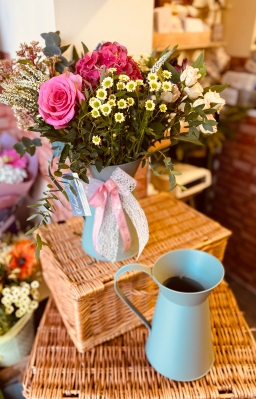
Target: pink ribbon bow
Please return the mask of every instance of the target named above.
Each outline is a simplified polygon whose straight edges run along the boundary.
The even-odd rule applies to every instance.
[[[93,243],[96,251],[100,254],[98,248],[98,238],[103,219],[108,196],[109,194],[111,199],[113,212],[115,216],[118,227],[123,241],[124,247],[124,251],[130,248],[131,244],[131,238],[122,206],[118,192],[118,187],[114,180],[110,178],[109,180],[104,183],[95,191],[88,203],[96,209],[95,213],[95,217],[93,229]]]

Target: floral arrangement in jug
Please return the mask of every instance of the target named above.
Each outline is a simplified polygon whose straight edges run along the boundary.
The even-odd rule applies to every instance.
[[[127,49],[119,43],[104,43],[91,53],[82,42],[83,52],[80,58],[74,50],[74,62],[69,62],[61,55],[69,46],[62,46],[59,32],[42,34],[47,46],[42,50],[35,41],[28,45],[23,44],[17,54],[19,58],[11,63],[0,64],[3,91],[0,97],[0,101],[13,107],[20,127],[38,132],[53,143],[53,148],[59,159],[58,168],[52,177],[60,190],[65,191],[59,183],[78,178],[88,183],[87,168],[94,164],[99,172],[108,166],[124,164],[142,158],[142,166],[150,163],[150,155],[155,151],[155,145],[165,139],[169,139],[169,145],[174,144],[179,140],[188,141],[199,144],[200,132],[211,134],[216,131],[215,113],[220,111],[225,102],[218,93],[226,87],[225,85],[203,88],[199,82],[206,72],[202,53],[191,67],[184,62],[181,66],[177,65],[177,60],[174,56],[177,46],[170,51],[166,49],[157,59],[155,51],[148,59],[142,58],[136,62],[128,53]],[[54,209],[51,200],[58,198],[53,186],[49,184],[49,190],[41,201],[41,208],[38,212],[43,217],[40,225],[46,223]],[[33,155],[37,146],[41,145],[40,139],[23,138],[21,143],[14,145],[21,157],[26,151]],[[175,177],[179,172],[175,171],[171,159],[164,155],[164,168],[162,173],[168,171],[171,189],[177,186]],[[40,248],[43,242],[37,242]],[[68,175],[67,168],[71,171]]]
[[[38,263],[35,257],[35,245],[33,241],[23,236],[14,236],[10,234],[6,234],[0,241],[0,336],[1,336],[8,332],[10,328],[14,326],[21,317],[28,313],[32,313],[38,306],[39,294],[38,288],[40,283],[32,277],[35,268]]]
[[[21,183],[28,177],[27,173],[26,168],[28,161],[26,157],[20,158],[19,154],[13,149],[6,149],[0,152],[0,183],[13,184]]]

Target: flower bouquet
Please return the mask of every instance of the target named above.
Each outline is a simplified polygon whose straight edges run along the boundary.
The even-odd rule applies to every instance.
[[[4,229],[8,220],[14,211],[20,200],[24,197],[31,187],[37,174],[37,168],[38,164],[36,155],[32,157],[31,155],[27,154],[21,158],[17,152],[13,148],[13,147],[17,141],[12,136],[7,133],[3,133],[0,137],[0,231]]]
[[[23,236],[14,236],[7,234],[0,240],[0,366],[8,366],[14,363],[24,356],[29,352],[32,342],[34,334],[33,323],[31,317],[34,311],[38,307],[39,293],[39,282],[32,277],[34,271],[38,263],[35,257],[35,246],[31,240]]]
[[[91,53],[83,42],[83,52],[80,58],[74,50],[74,61],[68,62],[62,55],[69,46],[62,46],[59,32],[42,34],[47,46],[42,50],[35,41],[28,45],[21,45],[21,50],[17,53],[18,59],[8,64],[2,63],[0,73],[3,77],[3,92],[0,96],[0,101],[13,106],[19,125],[23,128],[39,132],[41,137],[46,137],[53,145],[54,154],[58,157],[58,168],[51,177],[58,189],[69,195],[70,200],[79,208],[79,199],[82,195],[78,187],[80,181],[88,183],[87,168],[96,173],[98,181],[106,168],[126,165],[136,161],[151,166],[150,157],[156,149],[156,145],[167,139],[167,147],[181,140],[200,144],[200,132],[211,134],[217,131],[215,113],[220,111],[225,102],[218,93],[227,86],[223,85],[203,88],[199,82],[206,72],[202,53],[191,67],[184,61],[180,67],[174,55],[177,47],[163,52],[158,56],[155,51],[148,57],[141,56],[137,62],[129,55],[127,49],[119,43],[104,43]],[[112,178],[112,172],[104,179],[114,181],[111,187],[107,187],[105,182],[95,188],[92,202],[97,214],[92,233],[95,252],[102,254],[103,247],[108,245],[106,241],[106,234],[113,232],[111,240],[116,238],[120,232],[124,248],[130,245],[126,227],[122,232],[122,227],[125,223],[123,215],[113,211],[123,207],[126,195],[119,185],[118,180],[125,181],[125,176],[116,175],[116,180]],[[54,210],[53,200],[59,199],[54,185],[48,185],[49,189],[36,207],[41,207],[38,212],[42,217],[41,224],[45,225]],[[22,157],[26,153],[34,153],[35,147],[40,145],[40,138],[32,140],[23,138],[21,143],[15,144],[15,148]],[[164,167],[161,173],[169,172],[170,190],[177,186],[175,176],[180,173],[175,170],[171,159],[163,153]],[[138,233],[141,238],[139,247],[141,251],[147,240],[145,227],[144,232]],[[117,191],[121,204],[114,208],[115,198],[110,194],[111,190]],[[107,217],[113,221],[104,229],[104,221]],[[37,245],[39,251],[43,244],[38,234]],[[133,181],[128,180],[125,187],[133,187]],[[130,201],[125,210],[131,209],[134,202]],[[105,231],[105,237],[97,237],[101,230]],[[135,221],[136,216],[128,215]],[[108,209],[112,207],[112,214]]]

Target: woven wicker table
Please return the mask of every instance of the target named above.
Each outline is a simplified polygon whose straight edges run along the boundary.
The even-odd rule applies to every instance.
[[[184,383],[176,382],[161,376],[150,366],[145,356],[144,347],[147,334],[147,328],[139,327],[92,349],[82,354],[77,351],[68,334],[55,305],[54,300],[50,299],[41,322],[27,368],[24,377],[24,396],[29,399],[123,399],[178,399],[210,399],[222,398],[226,399],[239,398],[256,398],[256,344],[230,289],[224,281],[213,292],[210,296],[211,319],[215,356],[214,366],[206,376],[196,381]]]

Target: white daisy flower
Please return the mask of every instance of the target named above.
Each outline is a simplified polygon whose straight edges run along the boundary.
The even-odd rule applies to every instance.
[[[11,299],[9,299],[4,296],[4,297],[1,298],[1,303],[5,306],[10,306],[12,303]]]
[[[8,315],[12,314],[14,310],[14,308],[11,304],[10,306],[5,307],[5,313]]]
[[[34,292],[32,295],[33,299],[38,301],[40,297],[40,295],[38,291]]]
[[[173,87],[171,82],[167,81],[166,81],[162,83],[162,88],[163,92],[172,91],[172,87]]]
[[[20,308],[23,306],[26,306],[30,304],[31,300],[29,297],[26,297],[21,299],[21,303]]]
[[[105,88],[109,88],[113,86],[113,78],[109,77],[105,77],[107,78],[104,78],[102,82],[102,86]]]
[[[26,312],[26,311],[19,309],[17,311],[16,309],[15,315],[16,317],[21,318]]]
[[[127,101],[123,99],[121,99],[117,101],[117,105],[119,109],[123,109],[127,108]]]
[[[13,296],[9,293],[8,293],[6,294],[5,294],[3,298],[4,298],[9,301],[11,301],[12,297]]]
[[[113,99],[109,99],[107,103],[112,107],[114,107],[116,105],[116,101]]]
[[[150,91],[153,92],[151,91],[156,91],[160,90],[161,86],[161,83],[156,81],[150,81],[149,85],[150,87]]]
[[[20,307],[22,303],[20,299],[18,299],[18,300],[14,302],[15,306],[19,308]]]
[[[36,309],[38,306],[39,305],[37,301],[33,300],[32,302],[31,300],[30,306],[32,309]]]
[[[144,85],[144,84],[142,79],[138,79],[137,78],[136,83],[137,86]]]
[[[95,99],[93,102],[92,108],[94,109],[98,109],[101,105],[102,104],[100,100],[96,98]]]
[[[101,140],[100,136],[96,135],[97,136],[93,136],[92,140],[93,144],[98,145],[100,145],[101,141]]]
[[[30,283],[32,284],[30,284],[32,289],[37,289],[39,286],[40,285],[38,281],[36,280],[35,280]]]
[[[131,79],[126,75],[122,74],[120,75],[119,76],[119,81],[122,82],[127,82]]]
[[[101,88],[97,90],[96,93],[96,97],[101,100],[105,100],[107,96],[107,91],[104,89]]]
[[[11,291],[9,287],[5,287],[2,291],[2,293],[4,296],[11,293]]]
[[[30,285],[26,282],[21,282],[20,285],[21,287],[25,287],[30,288]],[[19,287],[15,287],[18,289],[19,289]]]
[[[114,94],[110,94],[108,98],[110,100],[116,100],[116,96]]]
[[[109,68],[107,71],[108,73],[113,74],[116,72],[116,68]]]
[[[166,70],[163,70],[162,73],[163,78],[168,79],[170,79],[172,75],[172,73]]]
[[[12,295],[17,295],[17,297],[20,293],[20,287],[14,286],[13,287],[12,285],[11,290]]]
[[[117,89],[120,90],[124,90],[125,88],[125,84],[122,82],[118,82],[117,85]]]
[[[164,104],[162,104],[159,106],[160,112],[166,112],[167,110],[167,106]]]
[[[119,112],[117,113],[115,113],[114,118],[115,116],[115,121],[119,123],[122,123],[125,119],[124,114]]]
[[[136,90],[136,86],[137,86],[135,81],[131,81],[126,84],[126,88],[128,92],[132,92]]]
[[[155,102],[154,104],[153,100],[147,100],[145,104],[145,106],[146,110],[151,111],[153,111],[155,108]]]
[[[156,73],[149,73],[147,77],[147,80],[150,81],[157,81],[158,79],[158,77]]]
[[[20,295],[22,296],[26,296],[30,294],[30,286],[29,288],[27,287],[22,287],[20,291]]]
[[[100,115],[99,111],[97,111],[99,110],[95,108],[95,110],[94,108],[91,112],[92,117],[94,118],[98,118]]]
[[[127,100],[127,102],[129,106],[133,106],[135,101],[134,100],[132,97],[128,97]]]
[[[101,105],[100,109],[102,113],[104,116],[108,116],[111,112],[112,108],[111,107],[108,103],[104,103],[106,104]]]

